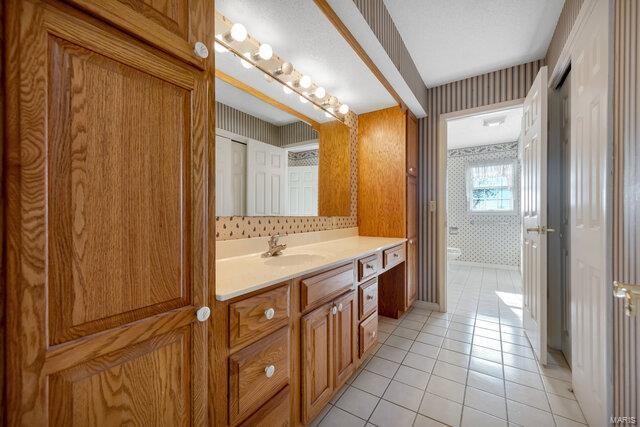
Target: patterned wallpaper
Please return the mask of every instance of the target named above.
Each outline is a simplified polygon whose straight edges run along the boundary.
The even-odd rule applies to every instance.
[[[350,128],[351,168],[350,172],[351,184],[351,199],[350,216],[342,217],[216,217],[216,240],[226,240],[255,237],[265,237],[275,233],[289,234],[342,228],[357,227],[357,116],[351,111],[347,117],[347,123]]]
[[[288,152],[288,166],[292,167],[299,166],[313,166],[319,164],[318,149],[313,149],[315,150],[310,150],[298,152]]]
[[[438,157],[438,122],[442,114],[513,100],[525,97],[538,71],[544,64],[544,60],[538,60],[441,85],[427,90],[428,110],[428,117],[419,120],[420,135],[419,144],[420,148],[419,187],[419,206],[426,206],[428,201],[438,200],[438,176],[439,172]],[[419,259],[424,260],[419,266],[419,300],[437,303],[439,298],[437,286],[438,266],[436,261],[438,237],[437,209],[429,212],[425,209],[422,213],[419,228]]]
[[[466,187],[466,166],[471,163],[502,159],[518,159],[518,142],[509,143],[480,146],[449,150],[447,164],[447,194],[448,246],[462,249],[462,254],[458,260],[480,263],[519,266],[520,260],[520,217],[519,213],[503,215],[481,214],[469,214],[467,206]],[[514,188],[515,206],[518,206],[520,189],[519,185],[519,168],[517,168]],[[452,234],[448,231],[453,227],[458,227],[458,234]]]
[[[551,75],[567,40],[583,4],[584,0],[565,0],[564,4],[546,54],[545,60],[549,68],[549,75]]]
[[[219,102],[216,102],[216,127],[240,135],[276,146],[281,147],[286,145],[309,140],[318,139],[317,131],[308,124],[301,121],[297,121],[286,125],[278,126]]]

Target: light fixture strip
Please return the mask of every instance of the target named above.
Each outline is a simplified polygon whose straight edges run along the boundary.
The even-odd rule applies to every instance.
[[[292,91],[340,121],[346,124],[346,114],[339,114],[335,112],[339,108],[327,108],[328,102],[333,97],[325,89],[324,103],[318,103],[316,96],[311,96],[315,91],[318,85],[312,82],[311,86],[303,91],[295,82],[303,78],[303,74],[293,68],[292,72],[287,75],[291,77],[291,84],[279,75],[266,68],[262,63],[271,63],[277,65],[276,69],[285,62],[274,52],[271,59],[266,61],[258,61],[254,60],[253,55],[246,55],[232,44],[224,37],[216,37],[215,41],[239,58],[242,59],[283,85],[289,87]],[[223,16],[220,12],[216,11],[216,33],[220,33],[224,34],[228,32],[233,24],[230,20]],[[238,42],[245,46],[250,45],[252,49],[249,52],[257,51],[261,43],[249,34],[243,42]],[[225,31],[219,31],[219,24],[223,24],[226,29]]]

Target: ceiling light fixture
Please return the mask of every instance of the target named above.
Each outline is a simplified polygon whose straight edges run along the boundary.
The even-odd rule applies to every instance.
[[[247,39],[248,34],[247,30],[245,26],[239,23],[234,23],[236,24],[233,24],[230,30],[229,34],[232,39],[238,42],[243,42]]]
[[[266,43],[262,43],[251,36],[244,25],[232,22],[217,11],[215,11],[215,20],[216,38],[214,46],[216,52],[221,54],[226,52],[230,52],[237,56],[243,68],[248,69],[255,68],[264,73],[264,77],[267,82],[277,81],[283,85],[283,91],[288,95],[295,92],[299,97],[300,103],[309,103],[325,112],[328,117],[332,117],[346,123],[346,114],[350,114],[349,106],[342,106],[336,97],[327,92],[325,88],[313,82],[311,77],[296,70],[292,64],[277,56],[272,47]]]
[[[311,77],[307,75],[303,75],[299,80],[298,83],[302,88],[307,89],[311,86],[312,82]]]

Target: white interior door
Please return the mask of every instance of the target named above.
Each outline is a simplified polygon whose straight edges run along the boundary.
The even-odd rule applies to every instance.
[[[523,322],[526,334],[540,363],[547,364],[547,240],[546,235],[547,205],[547,68],[542,66],[524,102],[524,112],[522,128],[522,213],[523,235],[522,243],[523,305]]]
[[[571,299],[572,375],[574,392],[589,424],[593,426],[608,425],[608,373],[607,349],[610,344],[608,337],[610,323],[609,304],[612,298],[608,281],[607,264],[608,255],[607,242],[607,188],[609,181],[607,162],[608,142],[608,108],[609,54],[608,50],[609,2],[598,1],[578,36],[571,54],[572,77],[571,82],[571,146],[570,150],[571,166],[570,212],[571,256]]]
[[[247,143],[247,216],[283,216],[285,211],[285,190],[287,154],[284,149],[268,144],[252,140]]]
[[[215,185],[216,189],[216,216],[228,216],[232,215],[232,194],[231,184],[232,186],[231,171],[232,167],[231,162],[231,145],[232,141],[228,138],[216,134],[216,181]]]
[[[296,166],[288,167],[288,197],[289,215],[296,216],[317,216],[318,208],[318,165],[312,166]]]
[[[236,216],[241,216],[246,214],[246,186],[247,168],[246,163],[247,149],[245,144],[231,140],[231,178],[232,210],[231,215]]]

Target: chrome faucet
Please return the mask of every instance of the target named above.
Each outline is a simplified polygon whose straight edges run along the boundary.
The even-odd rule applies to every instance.
[[[279,234],[275,234],[269,237],[268,244],[269,248],[266,252],[262,254],[262,257],[270,257],[280,255],[283,250],[286,249],[287,244],[278,244],[278,238],[281,237]]]

